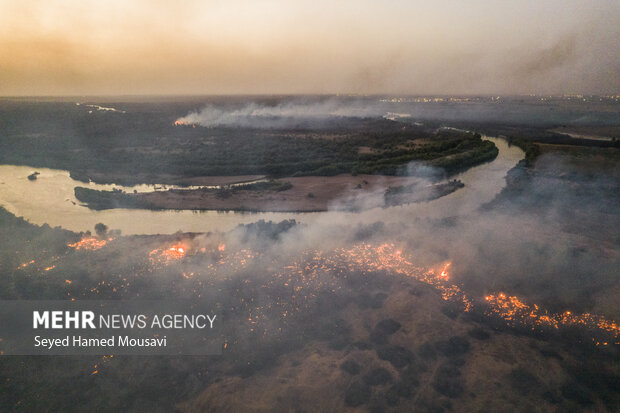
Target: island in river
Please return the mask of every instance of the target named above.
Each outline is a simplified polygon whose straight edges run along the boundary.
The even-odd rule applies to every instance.
[[[75,187],[75,197],[91,209],[99,210],[117,208],[217,210],[255,211],[262,212],[308,212],[325,211],[329,209],[356,210],[428,201],[441,197],[462,188],[464,184],[457,180],[431,184],[428,180],[414,177],[342,174],[330,177],[322,176],[293,177],[282,180],[270,180],[242,185],[195,189],[173,189],[162,191],[127,193],[120,190],[105,191],[79,187]]]

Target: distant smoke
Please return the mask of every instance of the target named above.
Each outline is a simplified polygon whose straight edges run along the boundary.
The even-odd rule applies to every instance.
[[[576,102],[559,99],[546,109],[541,108],[539,97],[504,97],[497,99],[486,97],[470,97],[465,101],[454,102],[448,97],[366,97],[352,98],[348,97],[314,98],[288,98],[275,102],[262,101],[209,104],[177,119],[175,124],[195,125],[209,128],[218,127],[272,129],[292,129],[296,128],[319,129],[327,127],[342,126],[342,121],[365,118],[382,118],[420,127],[426,121],[451,122],[500,122],[504,124],[524,124],[549,127],[560,124],[569,124],[592,123],[613,125],[617,123],[617,113],[607,109],[604,105],[598,106],[585,102],[577,113],[571,105]],[[520,67],[525,75],[535,69],[532,65]],[[557,49],[550,54],[563,55]]]
[[[289,101],[272,105],[262,104],[254,102],[239,107],[227,108],[220,107],[210,104],[199,111],[193,112],[179,119],[174,123],[181,124],[193,124],[208,127],[230,127],[271,128],[291,128],[303,126],[311,126],[316,129],[317,124],[333,119],[342,118],[359,118],[380,116],[384,114],[379,108],[362,101],[351,102],[345,105],[340,101],[332,99],[317,102],[307,101]]]

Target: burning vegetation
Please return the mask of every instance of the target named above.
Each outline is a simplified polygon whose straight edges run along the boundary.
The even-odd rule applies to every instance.
[[[182,258],[186,255],[187,251],[187,247],[181,244],[178,244],[167,247],[161,248],[157,248],[153,250],[149,253],[150,260],[154,263],[160,263],[167,264],[173,261],[178,260]]]
[[[616,344],[620,344],[620,327],[616,321],[609,320],[602,316],[588,313],[580,314],[575,314],[570,311],[566,311],[562,313],[553,313],[541,308],[535,304],[529,305],[522,301],[517,296],[509,296],[500,292],[501,293],[484,296],[488,306],[487,314],[495,317],[499,317],[510,325],[520,325],[531,326],[532,331],[536,328],[551,328],[558,329],[562,327],[582,327],[592,331],[598,331],[610,334]],[[605,341],[602,342],[592,338],[596,345],[600,345],[607,346],[609,343]]]
[[[75,410],[206,411],[254,409],[258,392],[265,410],[284,411],[324,402],[316,410],[423,411],[619,411],[618,372],[619,336],[617,296],[617,204],[616,180],[600,180],[611,170],[589,169],[580,182],[575,176],[575,158],[568,169],[538,156],[575,140],[542,130],[471,124],[480,133],[508,136],[511,142],[527,151],[526,161],[509,173],[505,210],[499,200],[466,218],[470,225],[451,218],[437,222],[401,220],[404,229],[394,231],[387,221],[383,232],[372,230],[357,237],[348,222],[338,223],[345,234],[327,231],[319,226],[279,237],[286,230],[252,230],[248,224],[237,234],[109,237],[105,230],[81,238],[60,228],[36,227],[0,208],[0,284],[4,299],[197,299],[211,303],[232,328],[221,358],[122,358],[0,358],[1,411]],[[108,119],[89,119],[86,139],[73,139],[75,122],[58,122],[59,146],[85,156],[68,158],[64,149],[51,154],[49,147],[31,144],[40,137],[21,126],[3,151],[7,163],[28,158],[43,166],[61,167],[87,179],[91,171],[103,179],[113,170],[126,184],[177,179],[180,170],[185,177],[240,174],[313,175],[396,173],[410,160],[424,160],[451,173],[494,158],[494,148],[476,136],[440,128],[437,122],[403,124],[394,120],[338,120],[337,129],[314,133],[305,130],[203,129],[181,117],[174,124],[158,110],[141,122],[149,130],[137,131],[129,112],[114,124]],[[612,159],[606,163],[617,170],[617,143],[582,142],[594,151],[580,151],[577,158]],[[130,134],[108,142],[114,150],[89,150],[122,130]],[[520,222],[548,225],[541,231],[519,231]],[[508,250],[515,253],[504,261],[495,258]],[[139,159],[140,174],[128,159]],[[458,243],[442,242],[454,234]],[[529,139],[542,134],[545,142]]]
[[[190,126],[194,128],[197,126],[193,123],[188,122],[181,119],[179,119],[174,122],[174,126]]]
[[[201,296],[208,284],[201,281],[222,279],[251,268],[261,268],[265,266],[276,268],[263,282],[263,289],[283,288],[289,293],[280,297],[277,302],[253,307],[243,303],[247,308],[249,327],[252,332],[265,313],[278,306],[283,320],[309,305],[322,290],[338,291],[343,287],[342,281],[353,274],[370,277],[378,273],[411,278],[435,288],[445,301],[458,305],[463,312],[479,311],[493,318],[500,318],[509,326],[527,327],[532,330],[557,329],[564,327],[576,327],[591,331],[598,337],[603,336],[608,337],[610,341],[592,340],[598,345],[619,344],[620,328],[617,323],[602,316],[588,313],[574,314],[569,311],[558,314],[552,313],[535,305],[528,305],[515,296],[509,296],[503,293],[489,294],[479,299],[468,296],[457,283],[453,282],[448,270],[452,263],[448,261],[433,268],[425,268],[414,264],[413,259],[392,243],[375,244],[361,243],[348,248],[337,248],[331,252],[314,249],[304,250],[295,261],[287,263],[268,257],[259,250],[245,249],[229,250],[224,243],[217,243],[209,247],[195,247],[191,238],[183,241],[153,249],[148,255],[151,265],[155,267],[175,264],[191,266],[195,270],[182,272],[184,279],[197,281],[192,291],[194,295]],[[184,258],[190,261],[183,263]]]
[[[37,255],[13,266],[15,273],[51,285],[56,281],[64,299],[150,299],[162,296],[213,302],[216,309],[234,328],[227,337],[223,357],[208,362],[195,361],[162,367],[158,361],[153,366],[127,358],[91,358],[73,367],[81,371],[73,374],[104,383],[113,382],[119,373],[133,377],[154,376],[162,368],[175,380],[190,375],[198,381],[197,391],[215,391],[231,377],[240,380],[240,387],[253,389],[254,373],[272,366],[279,377],[320,367],[323,379],[316,382],[325,384],[324,375],[333,374],[338,379],[328,385],[335,392],[328,399],[342,404],[372,407],[380,399],[397,410],[410,400],[428,397],[429,391],[445,403],[453,399],[467,402],[467,393],[479,391],[462,378],[470,375],[471,364],[488,354],[477,352],[478,342],[500,354],[502,348],[516,346],[520,335],[494,334],[495,321],[502,323],[505,332],[520,331],[560,331],[574,328],[592,335],[587,341],[601,352],[613,350],[618,340],[617,323],[592,314],[553,313],[504,293],[494,293],[479,297],[459,283],[460,262],[443,261],[432,267],[418,264],[415,251],[393,242],[354,242],[347,246],[303,247],[291,250],[272,233],[259,226],[254,233],[246,230],[243,241],[230,234],[176,234],[172,236],[137,236],[110,238],[83,237],[79,242],[69,238],[60,245],[62,252],[52,258]],[[539,381],[513,366],[505,372],[491,373],[502,384],[504,373]],[[565,351],[547,349],[551,344],[538,340],[546,353],[569,359]],[[341,373],[325,366],[339,366],[349,359],[358,364],[347,363]],[[8,376],[16,377],[21,367],[5,368]],[[152,395],[162,404],[171,401],[163,396]],[[444,313],[444,307],[456,308],[456,313]],[[275,393],[286,387],[270,385]],[[263,232],[270,236],[254,242]],[[208,410],[207,405],[199,405],[196,410]],[[235,387],[235,394],[243,394],[243,389]],[[23,280],[19,292],[27,291]],[[48,287],[48,295],[57,287]],[[263,246],[268,238],[269,248]]]
[[[81,240],[76,242],[67,244],[67,246],[76,250],[89,250],[91,251],[98,250],[104,247],[106,244],[114,239],[112,237],[105,239],[98,238],[90,236],[84,236]]]
[[[259,250],[247,248],[231,249],[223,242],[211,242],[207,247],[192,237],[178,240],[153,249],[148,254],[148,266],[134,266],[135,273],[97,282],[95,286],[82,286],[82,292],[76,291],[71,284],[76,280],[66,280],[65,285],[72,290],[67,293],[73,299],[80,296],[84,298],[91,294],[129,294],[132,279],[150,274],[160,268],[176,265],[181,266],[183,279],[192,283],[190,294],[200,298],[207,288],[215,282],[253,268],[262,273],[266,267],[271,272],[263,281],[263,289],[284,289],[287,293],[279,296],[276,302],[251,306],[249,301],[241,304],[246,308],[250,332],[254,330],[266,314],[277,308],[282,320],[312,304],[320,292],[326,289],[334,292],[342,289],[343,281],[352,275],[370,277],[377,273],[410,278],[430,286],[437,290],[443,300],[458,306],[462,312],[480,312],[491,318],[503,320],[507,326],[525,328],[535,331],[556,330],[563,328],[578,328],[592,332],[592,342],[597,345],[620,344],[620,327],[617,322],[596,314],[587,313],[577,314],[570,311],[553,313],[535,304],[528,304],[518,297],[501,292],[488,294],[480,299],[467,295],[449,273],[452,263],[448,262],[429,268],[416,265],[412,256],[405,253],[393,243],[359,243],[347,248],[337,248],[331,251],[312,249],[303,250],[293,261],[272,257]],[[77,250],[98,251],[115,239],[85,236],[78,241],[65,244],[70,248]],[[43,273],[55,270],[60,255],[38,268]],[[18,270],[24,270],[35,263],[35,259],[19,264]]]

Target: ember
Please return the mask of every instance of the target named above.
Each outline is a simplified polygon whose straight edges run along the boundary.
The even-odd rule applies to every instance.
[[[106,245],[108,241],[112,241],[114,238],[104,239],[100,239],[93,237],[83,237],[80,241],[73,243],[67,244],[68,247],[74,248],[77,250],[85,249],[83,250],[97,250],[101,248]]]
[[[487,314],[501,317],[511,325],[516,324],[528,324],[544,327],[549,327],[557,329],[561,327],[580,326],[590,329],[598,329],[612,334],[617,340],[620,336],[620,327],[615,321],[609,320],[602,316],[588,313],[577,315],[568,310],[563,313],[551,313],[546,310],[541,309],[538,305],[528,305],[515,296],[508,296],[502,292],[497,295],[489,295],[485,297],[488,307]]]
[[[302,252],[297,260],[285,263],[276,258],[270,264],[277,269],[262,288],[277,288],[286,287],[291,293],[290,297],[281,297],[278,301],[267,306],[250,305],[248,309],[248,320],[252,331],[264,316],[266,311],[273,311],[277,306],[283,319],[311,303],[321,288],[335,291],[342,288],[341,279],[352,273],[371,275],[375,272],[382,272],[389,275],[409,277],[433,287],[438,291],[443,300],[458,303],[465,313],[479,307],[489,316],[502,318],[508,325],[542,326],[554,328],[578,326],[612,335],[617,339],[620,335],[620,328],[616,322],[597,315],[587,313],[576,315],[569,311],[559,314],[550,313],[536,305],[528,305],[515,296],[510,296],[502,292],[477,300],[467,296],[460,286],[454,283],[449,273],[452,264],[447,262],[432,268],[417,267],[410,258],[392,243],[379,244],[361,243],[348,248],[340,248],[326,252],[310,248]],[[210,259],[199,272],[181,272],[184,279],[196,279],[198,284],[192,290],[199,298],[203,289],[202,276],[208,274],[209,278],[216,279],[247,268],[266,258],[264,254],[258,251],[247,249],[232,251],[227,250],[225,244],[221,243],[209,250],[203,247],[194,252],[201,254],[209,254]],[[178,243],[173,245],[152,250],[149,257],[153,265],[169,265],[185,257],[189,250],[188,246]],[[98,287],[90,292],[99,292]],[[601,340],[603,346],[607,342]]]
[[[34,263],[35,261],[36,260],[31,260],[31,261],[24,263],[22,263],[18,269],[20,268],[24,268]]]
[[[182,258],[186,255],[187,250],[185,246],[181,245],[174,245],[167,248],[159,248],[152,250],[149,254],[150,258],[153,263],[158,262],[166,264],[171,261],[178,260]]]
[[[194,128],[196,127],[196,125],[192,123],[187,122],[180,119],[179,119],[174,122],[174,126],[190,126]]]

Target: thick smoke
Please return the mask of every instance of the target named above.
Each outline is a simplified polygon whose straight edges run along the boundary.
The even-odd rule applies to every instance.
[[[603,105],[579,108],[580,116],[576,116],[570,101],[559,98],[553,102],[545,101],[546,108],[541,110],[541,101],[539,97],[496,97],[473,96],[456,101],[447,96],[394,97],[386,96],[375,96],[362,98],[341,97],[321,98],[286,98],[275,102],[253,101],[249,103],[227,104],[219,104],[211,103],[176,120],[175,124],[197,125],[205,127],[276,129],[299,128],[318,129],[338,125],[337,121],[353,118],[382,118],[418,125],[422,122],[490,122],[494,123],[542,126],[592,124],[613,125],[617,124],[616,113]]]
[[[308,223],[294,226],[273,239],[249,235],[243,227],[226,235],[227,241],[239,248],[250,245],[265,252],[270,260],[294,260],[308,250],[328,251],[361,243],[394,243],[421,266],[433,267],[444,261],[452,261],[452,272],[457,283],[476,299],[482,299],[485,294],[503,292],[516,295],[554,311],[567,310],[598,313],[614,319],[620,318],[617,306],[609,303],[609,290],[614,286],[618,239],[613,237],[608,225],[620,225],[617,214],[604,214],[609,221],[596,223],[602,206],[613,203],[613,195],[606,191],[617,186],[612,179],[573,173],[571,181],[550,177],[538,177],[530,181],[525,192],[514,192],[507,189],[478,204],[478,208],[460,209],[458,197],[449,202],[453,204],[435,217],[433,202],[422,205],[420,216],[404,213],[406,207],[384,208],[380,204],[386,187],[379,185],[365,195],[352,199],[347,196],[333,203],[331,211]],[[566,170],[568,160],[546,155],[539,160],[547,171]],[[352,203],[375,209],[355,214],[341,215],[341,208]],[[494,179],[478,176],[480,186],[495,186]],[[577,216],[583,220],[581,227],[575,222]],[[570,192],[566,188],[580,187]]]
[[[177,120],[178,123],[187,124],[194,124],[206,127],[221,127],[274,128],[292,128],[302,126],[310,126],[314,128],[331,119],[344,118],[361,118],[382,115],[381,109],[375,105],[370,105],[366,102],[359,101],[351,102],[345,106],[334,98],[322,101],[286,101],[271,105],[263,104],[254,102],[233,108],[224,108],[209,104],[200,110],[189,114]]]
[[[616,168],[612,176],[580,172],[572,158],[542,155],[531,173],[518,168],[510,173],[511,184],[503,190],[506,172],[524,155],[505,166],[501,159],[470,171],[473,176],[461,190],[438,200],[413,206],[382,208],[381,202],[387,185],[380,182],[363,196],[342,198],[314,220],[300,214],[299,223],[249,224],[224,233],[120,237],[98,255],[86,255],[80,266],[56,263],[64,278],[82,283],[90,292],[109,291],[111,286],[125,285],[124,279],[110,268],[124,268],[132,272],[146,268],[145,261],[159,258],[158,252],[178,242],[188,249],[187,256],[172,262],[157,262],[154,270],[131,279],[130,291],[138,291],[141,298],[195,297],[224,304],[220,311],[243,314],[244,321],[265,313],[256,331],[237,321],[227,323],[235,340],[232,357],[224,358],[224,367],[216,359],[200,360],[187,357],[168,366],[140,359],[138,364],[124,358],[115,375],[96,376],[109,386],[120,376],[142,378],[121,383],[129,389],[136,381],[140,386],[169,378],[174,385],[181,383],[195,393],[217,387],[217,382],[201,383],[190,373],[199,369],[214,377],[232,375],[237,383],[264,367],[289,363],[278,357],[329,331],[344,332],[339,319],[342,309],[355,304],[345,298],[365,299],[364,293],[374,293],[373,289],[353,288],[346,282],[356,277],[373,282],[392,275],[379,269],[370,276],[355,274],[343,262],[321,261],[314,272],[308,270],[307,261],[362,244],[392,244],[419,268],[429,268],[450,261],[450,279],[472,298],[481,302],[486,294],[506,293],[559,314],[566,310],[601,314],[613,320],[619,320],[617,272],[620,216],[617,212],[620,177]],[[36,246],[49,244],[49,233],[36,239],[22,228],[6,226],[1,233],[3,250],[12,274],[21,263],[15,259],[14,243],[20,239],[29,249],[24,256],[46,255]],[[300,309],[296,322],[290,322],[290,314],[279,310],[294,294],[302,304],[318,290],[321,301]],[[443,328],[443,322],[420,333],[426,343],[444,335],[464,334],[468,324],[460,319],[454,330]],[[420,177],[420,186],[436,181],[439,171],[412,162],[404,173]],[[513,349],[512,342],[502,335],[514,364],[526,364],[529,360]],[[343,214],[340,207],[355,201],[366,211]],[[141,405],[154,399],[150,392],[128,392],[133,400],[138,393]],[[391,295],[376,316],[385,317],[393,303]],[[223,256],[234,265],[217,272]],[[153,393],[169,396],[168,385]],[[28,293],[29,283],[18,286],[22,294]],[[305,282],[302,291],[294,290],[295,283]],[[57,369],[41,368],[41,372],[54,372],[57,381]],[[421,313],[427,310],[419,302],[415,311]],[[521,176],[522,185],[515,185],[515,176]],[[60,258],[67,245],[61,241]],[[265,370],[260,382],[273,371]],[[417,300],[405,292],[405,300]],[[437,320],[445,316],[432,314]],[[66,258],[79,257],[79,252]],[[330,348],[326,353],[339,353]]]

